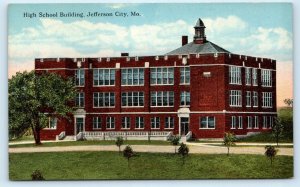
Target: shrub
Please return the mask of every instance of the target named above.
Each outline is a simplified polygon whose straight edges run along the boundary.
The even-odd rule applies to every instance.
[[[32,180],[45,180],[45,178],[43,176],[42,172],[39,170],[35,170],[31,175]]]

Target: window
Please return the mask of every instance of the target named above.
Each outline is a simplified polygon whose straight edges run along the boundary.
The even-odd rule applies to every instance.
[[[101,129],[101,118],[99,117],[93,117],[93,129]]]
[[[113,69],[94,69],[93,72],[93,85],[96,86],[110,85],[114,85],[115,83],[115,70]]]
[[[152,117],[151,120],[151,129],[159,129],[160,127],[160,118],[158,117]]]
[[[243,125],[242,116],[238,116],[238,127],[239,129],[243,129]]]
[[[121,84],[124,85],[143,85],[144,83],[144,69],[140,68],[130,68],[126,69],[122,69],[121,71],[122,73]]]
[[[57,123],[58,119],[55,117],[50,117],[48,118],[49,122],[48,120],[48,127],[47,125],[46,129],[56,129],[57,127]]]
[[[251,85],[251,68],[245,68],[245,84],[247,85]]]
[[[272,128],[273,126],[274,121],[274,117],[273,116],[269,116],[269,128]]]
[[[111,92],[97,92],[93,93],[93,106],[96,107],[114,107],[115,105],[115,93]]]
[[[82,92],[78,92],[80,93],[77,93],[75,101],[75,106],[78,107],[84,107],[84,93]]]
[[[84,75],[85,77],[84,73],[84,69],[79,69],[75,70],[75,85],[78,86],[84,86],[85,79]]]
[[[258,92],[253,92],[253,107],[258,107]]]
[[[165,120],[165,129],[173,129],[174,127],[174,117],[166,117]]]
[[[174,92],[172,91],[159,91],[157,92],[151,92],[151,106],[173,106],[174,104]]]
[[[254,128],[257,129],[259,128],[259,126],[258,123],[259,125],[258,117],[259,116],[254,116]]]
[[[241,67],[233,66],[229,66],[229,83],[232,84],[241,84]]]
[[[154,85],[161,85],[170,84],[174,84],[174,68],[151,68],[151,84]]]
[[[190,104],[190,92],[183,91],[182,93],[181,91],[180,98],[180,105],[183,106],[189,106]]]
[[[246,107],[251,107],[251,91],[246,91]]]
[[[252,129],[252,117],[251,116],[247,116],[247,127],[248,129]]]
[[[143,129],[144,127],[144,117],[136,117],[135,126],[136,129]]]
[[[231,116],[231,129],[235,129],[236,127],[236,116]]]
[[[106,128],[109,129],[114,129],[115,127],[115,118],[113,117],[107,117],[106,120]]]
[[[261,78],[262,86],[267,87],[271,87],[272,85],[272,74],[271,70],[262,69],[261,72]]]
[[[211,116],[204,116],[206,117],[201,117],[200,120],[200,128],[203,129],[215,129],[215,117]]]
[[[181,67],[180,70],[180,84],[190,84],[190,67]]]
[[[122,129],[130,129],[130,118],[128,117],[122,117]]]
[[[238,107],[242,106],[242,98],[241,91],[239,90],[230,90],[230,99],[229,97],[230,102],[230,106],[238,106]]]
[[[267,128],[267,124],[268,120],[267,121],[267,116],[263,116],[263,128]]]
[[[262,92],[262,107],[268,108],[272,107],[272,92]]]
[[[128,107],[126,106],[144,106],[144,93],[142,92],[123,92],[122,95],[122,106]]]
[[[258,85],[257,76],[257,68],[253,68],[252,71],[252,82],[253,86],[257,86]]]

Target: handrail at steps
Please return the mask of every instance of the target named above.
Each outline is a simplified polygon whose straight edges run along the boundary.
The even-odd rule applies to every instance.
[[[64,139],[66,135],[65,131],[62,131],[58,136],[58,140],[60,140]]]

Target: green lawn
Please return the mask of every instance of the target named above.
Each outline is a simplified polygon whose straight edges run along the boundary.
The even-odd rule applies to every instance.
[[[266,143],[264,142],[272,143],[276,143],[275,139],[274,138],[274,137],[271,132],[266,132],[258,134],[243,138],[238,139],[237,142],[259,142]],[[290,138],[286,136],[283,137],[279,139],[279,143],[293,143],[293,140]]]
[[[130,169],[127,164],[127,160],[116,152],[65,152],[61,153],[18,153],[9,155],[9,178],[12,180],[31,180],[30,176],[33,171],[39,169],[43,174],[46,180],[101,179],[205,179],[228,178],[288,178],[293,177],[293,157],[285,156],[277,156],[272,166],[267,158],[262,155],[233,155],[227,156],[223,154],[219,155],[195,154],[190,154],[186,160],[185,165],[182,165],[182,160],[178,155],[162,153],[140,153],[130,160]]]
[[[92,145],[115,145],[115,140],[101,140],[97,141],[74,141],[56,142],[50,142],[44,143],[41,145],[38,146],[40,147],[44,147],[63,146],[73,146]],[[124,141],[124,145],[128,145],[126,144],[133,145],[171,145],[170,142],[164,141],[151,140],[150,142],[146,140],[127,140],[129,141]],[[36,147],[36,145],[32,143],[28,143],[30,144],[25,144],[9,145],[10,148],[21,147]]]

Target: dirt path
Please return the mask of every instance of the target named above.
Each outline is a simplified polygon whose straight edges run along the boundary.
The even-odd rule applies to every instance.
[[[56,152],[79,151],[118,151],[118,147],[114,145],[92,145],[88,146],[68,146],[46,147],[31,147],[13,148],[9,148],[9,153],[19,153],[42,152]],[[190,153],[213,154],[227,154],[227,148],[225,147],[208,145],[204,144],[200,144],[198,145],[188,145],[190,149]],[[136,152],[159,152],[174,153],[174,146],[170,146],[148,145],[132,145],[133,150]],[[230,153],[237,154],[256,154],[263,155],[265,151],[264,147],[230,147]],[[293,156],[293,148],[278,148],[279,150],[278,155],[284,155]],[[120,147],[123,149],[125,146]]]

